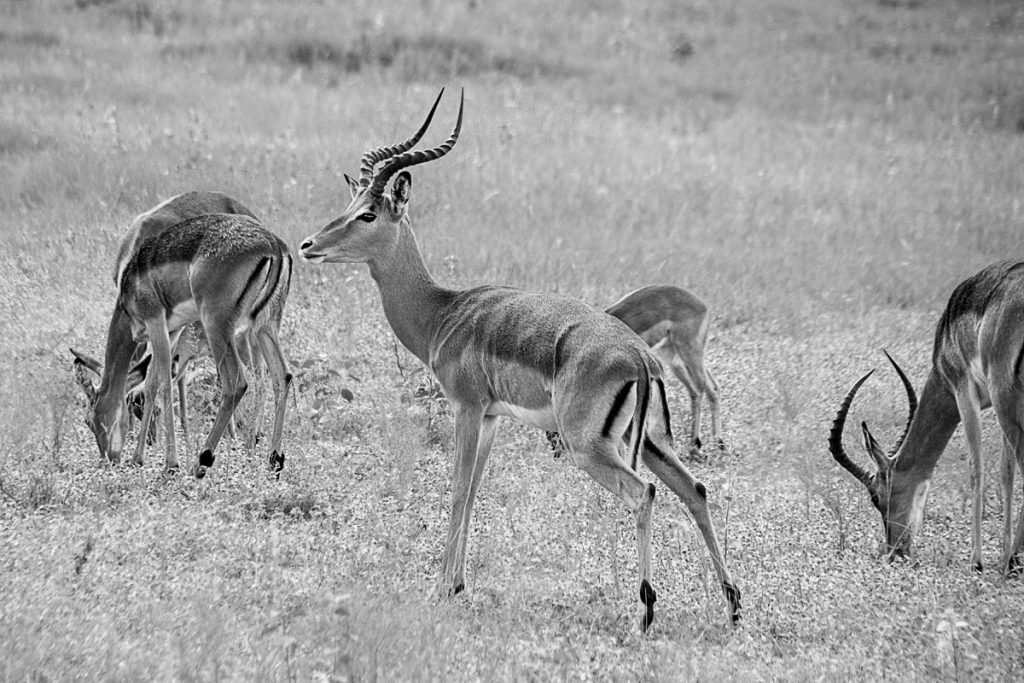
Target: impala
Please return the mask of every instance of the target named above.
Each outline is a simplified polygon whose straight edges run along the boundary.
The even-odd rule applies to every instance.
[[[91,415],[87,422],[96,439],[102,457],[111,458],[111,441],[123,442],[126,426],[132,415],[141,418],[144,399],[142,389],[151,356],[146,345],[137,343],[131,338],[129,321],[120,308],[115,307],[108,330],[105,364],[72,348],[75,377],[87,398]],[[214,213],[237,214],[255,218],[254,214],[240,202],[220,192],[194,191],[175,196],[136,217],[120,241],[113,277],[115,285],[119,288],[123,271],[140,243],[156,236],[189,218]],[[187,365],[191,358],[179,359],[175,382],[178,388],[182,429],[187,434],[187,405],[186,401]],[[175,352],[180,347],[189,357],[192,347],[187,343],[195,337],[192,326],[187,326],[175,346]],[[130,409],[127,413],[113,402],[112,387],[123,385],[126,389],[124,399]],[[86,374],[86,369],[100,377],[100,387],[96,387]],[[155,423],[145,436],[151,444],[155,437]],[[119,458],[120,450],[118,446],[114,460]]]
[[[346,176],[352,199],[341,215],[301,244],[301,255],[311,263],[366,262],[380,292],[385,315],[400,342],[433,371],[451,404],[455,422],[455,461],[450,522],[442,565],[441,593],[454,596],[465,588],[465,558],[473,504],[492,445],[499,415],[506,415],[543,430],[560,431],[574,462],[624,502],[635,515],[642,609],[641,628],[646,631],[654,617],[655,592],[650,583],[651,518],[655,489],[634,471],[639,458],[681,498],[694,517],[710,553],[733,623],[740,618],[740,594],[729,575],[710,514],[704,485],[692,478],[674,452],[661,367],[644,343],[622,323],[575,299],[493,285],[455,291],[438,285],[426,268],[408,214],[412,183],[408,167],[441,158],[456,144],[462,124],[462,100],[454,130],[439,148],[410,151],[428,127],[441,94],[420,130],[404,142],[365,153],[358,182]],[[630,463],[620,457],[620,443],[627,438]]]
[[[1024,468],[1024,367],[1024,260],[998,261],[957,285],[937,325],[930,372],[918,402],[912,386],[902,369],[887,355],[905,387],[911,412],[903,433],[889,454],[881,449],[864,422],[861,427],[865,447],[878,469],[871,475],[852,462],[843,449],[842,436],[847,414],[857,391],[871,373],[859,378],[843,401],[832,426],[829,442],[834,459],[867,487],[873,503],[882,514],[889,556],[909,554],[922,522],[932,473],[956,426],[962,421],[972,460],[973,517],[971,563],[979,572],[982,568],[981,527],[983,508],[983,464],[981,456],[981,410],[994,407],[1003,438],[1001,472],[1003,487],[1003,569],[1008,573],[1019,572],[1022,566],[1021,550],[1024,539],[1024,514],[1020,515],[1013,535],[1012,514],[1014,463]]]
[[[177,468],[171,396],[172,349],[182,327],[197,320],[202,323],[218,372],[222,393],[221,404],[194,473],[201,478],[214,460],[213,452],[248,384],[240,362],[238,334],[252,336],[272,374],[276,407],[270,461],[272,467],[279,470],[285,458],[279,446],[290,376],[277,336],[293,265],[286,245],[248,214],[215,212],[219,206],[229,207],[213,193],[193,193],[173,199],[141,217],[124,241],[131,246],[120,253],[116,276],[119,294],[109,328],[101,386],[97,389],[87,382],[82,387],[92,395],[89,423],[104,458],[118,463],[124,443],[125,403],[133,355],[138,344],[149,342],[153,358],[146,375],[142,434],[148,434],[159,395],[163,400],[167,451],[165,463],[169,471]],[[139,438],[133,462],[141,465],[147,439]],[[148,230],[150,236],[134,235]]]
[[[719,387],[703,363],[708,330],[708,313],[706,304],[698,297],[685,289],[669,285],[653,285],[640,288],[626,295],[605,309],[607,313],[622,321],[648,344],[654,353],[676,376],[684,386],[690,398],[691,411],[689,451],[695,454],[701,450],[700,427],[702,397],[706,395],[711,409],[713,439],[718,449],[725,449],[720,434],[719,401]],[[548,437],[557,455],[561,450],[557,433],[549,432]]]

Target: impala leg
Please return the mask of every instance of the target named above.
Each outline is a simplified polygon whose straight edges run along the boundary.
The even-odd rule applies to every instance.
[[[666,344],[655,348],[656,355],[673,373],[684,387],[688,395],[690,403],[690,432],[689,449],[691,453],[696,454],[700,449],[702,444],[699,436],[700,430],[701,404],[702,393],[674,344]]]
[[[720,391],[719,387],[710,372],[705,369],[705,381],[704,392],[708,400],[709,409],[711,414],[712,430],[712,437],[717,447],[721,450],[725,450],[725,443],[721,436],[720,405],[719,397]]]
[[[269,464],[272,471],[280,471],[284,465],[285,456],[281,444],[284,421],[287,403],[287,398],[292,378],[286,359],[283,354],[280,347],[275,326],[271,324],[258,331],[258,342],[264,359],[271,374],[275,400],[275,409],[273,429],[271,440]]]
[[[642,479],[620,458],[615,441],[601,439],[587,448],[571,451],[574,462],[600,484],[617,496],[635,516],[636,526],[639,578],[639,593],[642,604],[641,631],[646,633],[654,618],[654,604],[656,600],[656,593],[651,584],[651,541],[652,533],[651,518],[655,495],[655,487]]]
[[[1018,548],[1016,552],[1013,545],[1013,520],[1014,472],[1016,456],[1015,449],[1009,437],[1004,436],[1000,467],[1001,488],[1003,496],[1003,551],[1004,569],[1008,575],[1020,573],[1022,566]],[[1017,434],[1017,441],[1019,444],[1021,435]]]
[[[195,472],[196,478],[202,478],[214,461],[214,452],[234,411],[247,389],[247,382],[244,369],[239,358],[233,332],[234,323],[230,320],[211,320],[204,316],[203,322],[212,354],[215,361],[221,386],[221,402],[210,433],[200,454]]]
[[[738,623],[741,611],[740,592],[735,585],[726,566],[724,555],[721,550],[708,505],[705,487],[689,473],[671,447],[669,440],[662,435],[648,434],[644,444],[643,455],[644,461],[652,472],[668,486],[685,504],[701,532],[711,557],[712,563],[720,582],[729,606],[729,616],[732,623]]]
[[[957,391],[955,396],[958,410],[961,417],[971,457],[971,484],[973,501],[972,522],[972,542],[971,565],[977,571],[982,572],[981,529],[984,506],[984,472],[981,454],[981,415],[980,400],[973,385],[969,381],[966,386]]]
[[[191,363],[191,359],[184,364],[180,366],[176,383],[177,387],[179,411],[179,417],[182,430],[184,436],[188,437],[188,419],[187,396],[188,370]]]
[[[474,410],[469,410],[455,405],[455,444],[456,456],[452,489],[452,508],[449,528],[442,566],[441,593],[451,597],[465,588],[465,557],[473,505],[491,448],[497,425],[497,417],[485,416]]]
[[[159,315],[147,322],[147,332],[153,357],[146,380],[145,405],[140,433],[134,460],[136,464],[141,465],[147,440],[145,437],[149,432],[159,402],[163,403],[163,411],[166,449],[165,466],[168,471],[176,470],[178,466],[176,455],[176,442],[174,428],[173,401],[173,389],[170,376],[171,356],[171,341],[164,316]]]

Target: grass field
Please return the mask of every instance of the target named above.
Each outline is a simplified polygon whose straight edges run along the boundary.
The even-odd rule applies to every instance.
[[[0,677],[4,680],[807,680],[836,679],[1019,680],[1024,677],[1024,582],[998,573],[1001,492],[995,479],[999,434],[989,415],[984,573],[970,571],[968,458],[958,431],[938,468],[915,561],[890,565],[878,556],[882,525],[863,488],[832,463],[825,444],[831,417],[852,381],[891,351],[919,384],[928,371],[934,325],[955,283],[997,258],[1020,254],[1024,212],[1024,8],[1013,0],[537,0],[308,3],[174,0],[9,0],[0,4],[0,503]],[[174,194],[193,189],[220,189],[244,202],[293,247],[342,212],[362,151],[409,135],[442,85],[450,88],[427,144],[440,140],[455,117],[455,90],[466,87],[464,135],[448,158],[417,169],[411,214],[428,263],[440,281],[457,287],[493,282],[566,293],[603,305],[643,283],[684,285],[708,301],[714,316],[707,360],[721,386],[728,453],[689,464],[706,485],[745,609],[741,626],[730,629],[701,537],[681,504],[661,488],[653,524],[658,616],[647,638],[639,635],[634,526],[628,511],[565,460],[552,458],[540,433],[503,422],[475,511],[465,593],[450,601],[434,597],[450,497],[452,425],[443,402],[423,397],[428,372],[394,340],[365,266],[297,266],[281,337],[297,377],[285,432],[288,465],[278,481],[265,472],[263,451],[225,442],[206,480],[162,476],[158,447],[142,469],[101,467],[70,364],[69,345],[100,356],[115,295],[111,272],[119,238],[133,216]],[[889,443],[903,426],[905,406],[895,375],[886,368],[866,386],[853,412]],[[212,418],[216,378],[210,364],[193,385],[192,434],[178,445],[187,469]],[[680,385],[669,382],[677,433],[689,409]]]

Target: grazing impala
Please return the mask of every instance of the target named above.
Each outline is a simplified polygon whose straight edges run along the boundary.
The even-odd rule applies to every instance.
[[[709,318],[706,304],[699,297],[684,289],[669,285],[654,285],[640,288],[624,296],[606,309],[607,313],[621,320],[650,346],[655,355],[673,372],[686,389],[691,402],[690,443],[691,452],[701,449],[700,426],[702,397],[706,395],[711,410],[712,437],[717,448],[724,448],[720,435],[719,400],[719,387],[704,364],[704,352],[707,339]]]
[[[201,320],[218,371],[222,392],[222,402],[194,473],[201,478],[213,461],[213,452],[247,384],[239,356],[238,336],[247,332],[254,338],[273,377],[276,407],[270,459],[272,468],[281,468],[284,458],[280,443],[287,393],[291,377],[276,338],[290,281],[291,258],[286,245],[247,214],[210,213],[207,209],[218,201],[207,194],[207,203],[198,206],[193,195],[189,199],[176,206],[173,199],[162,207],[170,222],[175,211],[179,211],[172,230],[157,230],[147,239],[136,239],[129,250],[122,250],[117,271],[118,301],[110,322],[101,387],[97,390],[88,382],[82,385],[93,396],[89,422],[103,456],[111,462],[119,462],[124,440],[124,405],[135,346],[149,341],[153,357],[146,378],[142,434],[148,434],[159,393],[165,406],[166,466],[170,471],[177,468],[171,397],[171,360],[173,344],[183,326]],[[146,439],[139,438],[134,462],[141,465]]]
[[[621,320],[648,344],[657,357],[672,371],[684,386],[690,398],[691,410],[689,451],[698,453],[702,446],[700,435],[701,405],[703,396],[707,396],[712,418],[712,437],[717,448],[724,449],[724,444],[720,436],[719,387],[703,363],[708,330],[708,313],[706,304],[698,297],[685,289],[669,285],[653,285],[640,288],[626,295],[605,309],[607,313]],[[562,451],[557,433],[548,432],[547,436],[557,456]]]
[[[934,468],[957,425],[962,421],[972,460],[971,480],[974,497],[971,563],[978,571],[982,569],[981,526],[983,507],[983,465],[981,455],[981,410],[994,407],[1003,438],[1001,470],[1004,490],[1003,569],[1010,574],[1022,568],[1021,550],[1024,539],[1024,513],[1018,519],[1014,537],[1012,518],[1014,462],[1024,469],[1024,325],[1024,261],[1012,260],[995,263],[964,281],[955,289],[937,325],[930,372],[918,403],[912,386],[900,367],[889,357],[905,388],[911,409],[906,428],[889,455],[880,448],[864,422],[861,426],[865,447],[879,470],[870,475],[850,460],[843,449],[842,435],[847,413],[858,389],[871,373],[858,380],[843,401],[833,424],[829,442],[834,459],[867,487],[873,503],[882,514],[890,556],[908,554],[922,522],[927,495]]]
[[[301,255],[312,263],[365,262],[378,286],[387,319],[400,341],[432,370],[454,408],[456,456],[452,489],[452,511],[443,561],[441,591],[452,596],[465,587],[465,557],[473,504],[495,434],[497,417],[506,414],[534,427],[561,432],[574,462],[623,501],[636,517],[643,631],[653,622],[655,593],[650,583],[651,518],[655,489],[634,472],[639,458],[685,502],[703,535],[728,604],[729,616],[734,623],[740,616],[740,594],[729,575],[709,511],[705,487],[691,476],[674,453],[661,367],[644,343],[622,323],[573,298],[498,286],[453,290],[439,286],[425,267],[407,212],[412,183],[407,167],[441,158],[453,148],[461,128],[463,108],[461,100],[456,126],[445,143],[431,150],[409,151],[430,124],[437,102],[418,132],[401,144],[369,151],[363,158],[358,182],[346,176],[353,199],[341,215],[301,244]],[[623,460],[619,450],[624,437],[628,438],[629,462]]]

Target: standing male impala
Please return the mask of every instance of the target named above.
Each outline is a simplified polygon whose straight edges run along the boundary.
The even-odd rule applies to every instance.
[[[119,257],[117,276],[119,296],[110,324],[101,386],[94,390],[89,422],[103,457],[118,463],[123,446],[125,422],[124,403],[133,353],[139,343],[149,342],[153,356],[146,379],[146,397],[141,434],[147,435],[159,394],[165,407],[166,466],[169,471],[177,468],[171,396],[171,353],[181,329],[190,322],[201,320],[220,377],[222,401],[194,474],[201,478],[214,461],[213,452],[247,384],[241,364],[236,336],[248,332],[256,340],[273,378],[276,407],[270,461],[276,470],[284,464],[280,444],[287,393],[291,377],[276,337],[289,287],[292,263],[287,246],[248,214],[211,213],[208,209],[226,205],[213,193],[192,193],[175,198],[150,213],[164,215],[174,229],[155,230],[148,238],[134,239]],[[147,439],[139,438],[133,462],[141,464]]]
[[[441,158],[453,148],[462,126],[463,103],[454,130],[443,145],[429,150],[409,151],[426,131],[441,95],[418,132],[401,144],[372,150],[363,156],[359,181],[346,177],[353,198],[341,216],[301,244],[301,253],[309,262],[366,262],[379,289],[386,317],[399,340],[432,370],[454,409],[456,458],[452,491],[453,504],[442,569],[442,592],[453,596],[464,589],[466,549],[473,503],[492,444],[498,415],[508,415],[537,428],[561,432],[575,463],[618,496],[636,516],[643,631],[653,622],[655,593],[650,583],[651,514],[656,490],[634,472],[639,458],[680,497],[698,522],[727,601],[732,622],[739,620],[740,595],[727,570],[707,504],[705,487],[691,476],[674,453],[661,367],[643,342],[624,325],[594,308],[567,297],[492,285],[457,291],[438,286],[424,264],[407,212],[412,182],[407,167]],[[619,449],[624,437],[629,439],[630,464],[621,459]],[[394,182],[389,194],[384,193],[391,177]],[[387,162],[375,173],[375,164]]]
[[[830,450],[836,461],[867,487],[874,505],[882,514],[890,556],[910,553],[913,539],[922,522],[932,473],[955,428],[962,419],[972,460],[972,486],[974,497],[971,564],[980,571],[982,567],[981,534],[984,489],[981,450],[981,410],[994,406],[1003,438],[1001,473],[1004,493],[1003,566],[1009,574],[1022,569],[1021,549],[1024,542],[1024,509],[1018,519],[1015,537],[1012,525],[1014,461],[1024,469],[1024,315],[1024,260],[1009,260],[993,264],[957,285],[937,325],[932,357],[933,365],[918,403],[912,387],[901,368],[889,357],[907,392],[910,410],[907,427],[889,455],[883,452],[863,422],[861,426],[865,447],[879,470],[870,475],[849,459],[842,446],[842,435],[848,410],[858,389],[871,373],[858,380],[842,403],[833,424],[829,440]]]

